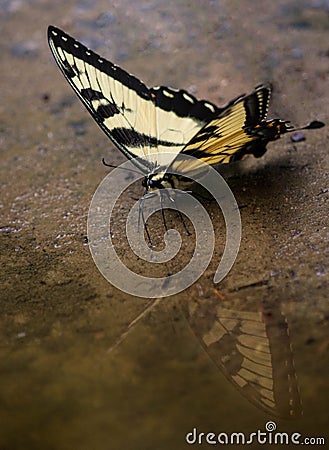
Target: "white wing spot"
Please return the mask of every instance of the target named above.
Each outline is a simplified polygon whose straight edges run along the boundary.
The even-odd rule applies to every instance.
[[[68,39],[64,36],[61,37],[63,41],[68,41]]]
[[[98,59],[99,64],[100,63],[103,63],[103,60],[102,59]]]
[[[215,109],[213,105],[209,103],[205,102],[204,105],[204,106],[210,110],[214,113],[215,111]]]
[[[76,42],[74,45],[74,47],[79,48],[79,46]]]
[[[91,55],[91,52],[90,51],[86,51],[86,55],[89,56]]]
[[[173,94],[165,90],[163,90],[163,94],[168,97],[171,98],[175,97],[174,96]]]
[[[194,99],[187,94],[188,93],[183,93],[183,97],[188,101],[192,103],[194,103]]]
[[[52,30],[52,34],[55,36],[59,35],[58,34],[57,32],[53,31]]]

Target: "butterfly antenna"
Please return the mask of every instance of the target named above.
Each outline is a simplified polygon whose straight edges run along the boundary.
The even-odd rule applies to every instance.
[[[105,161],[104,157],[103,156],[102,161],[103,165],[107,167],[116,168],[118,168],[122,170],[126,170],[127,171],[136,173],[140,175],[143,175],[143,173],[139,171],[133,169],[127,168],[122,167],[120,166],[109,164]]]
[[[292,128],[287,129],[287,132],[292,132],[304,130],[311,129],[318,129],[323,127],[326,125],[322,122],[316,120],[311,122],[305,126],[296,128],[292,126],[290,127]]]

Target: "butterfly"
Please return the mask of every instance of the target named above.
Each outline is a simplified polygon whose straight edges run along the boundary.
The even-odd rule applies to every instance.
[[[303,412],[290,341],[288,324],[279,304],[271,304],[263,302],[250,305],[244,300],[240,302],[232,302],[227,306],[220,302],[214,296],[205,298],[189,298],[188,302],[181,304],[182,310],[192,330],[205,351],[228,380],[242,395],[258,408],[273,416],[288,419],[299,418]]]
[[[297,130],[288,123],[290,122],[279,119],[266,120],[271,91],[271,85],[258,85],[250,95],[240,95],[221,108],[209,101],[199,100],[185,90],[178,90],[163,86],[149,88],[140,80],[89,49],[58,28],[49,25],[48,32],[48,41],[55,60],[65,77],[94,119],[119,150],[137,166],[145,176],[142,185],[148,190],[174,186],[170,168],[174,166],[178,155],[188,155],[195,158],[186,162],[178,162],[175,168],[188,178],[189,173],[198,173],[200,161],[211,165],[224,164],[239,160],[249,153],[259,158],[265,153],[268,142],[276,140],[285,133]],[[324,126],[322,122],[314,121],[300,129],[312,129]]]

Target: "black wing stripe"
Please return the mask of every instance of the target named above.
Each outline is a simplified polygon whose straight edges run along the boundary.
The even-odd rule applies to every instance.
[[[112,128],[111,133],[113,138],[120,141],[122,145],[133,148],[140,146],[140,142],[145,142],[150,147],[158,148],[158,146],[171,147],[182,146],[174,142],[158,140],[158,139],[138,132],[133,129],[129,130],[125,128]]]
[[[202,100],[198,100],[193,96],[184,90],[175,90],[171,88],[163,86],[153,87],[150,91],[156,105],[157,106],[166,111],[174,111],[177,116],[182,117],[190,117],[198,120],[204,122],[208,121],[218,116],[222,109],[218,108],[217,106],[210,102]]]
[[[251,126],[250,127],[257,125],[258,123],[266,118],[268,110],[269,101],[271,93],[271,89],[270,84],[266,86],[260,86],[255,89],[255,92],[250,95],[245,97],[244,104],[246,111],[245,127]]]
[[[70,54],[80,59],[82,53],[88,56],[88,64],[105,73],[110,77],[118,81],[130,89],[132,89],[140,96],[147,99],[151,98],[149,90],[144,83],[140,80],[109,61],[101,57],[97,54],[72,38],[64,32],[56,27],[50,26],[48,29],[48,39],[50,43],[52,40],[56,48],[62,48],[64,41],[65,47]],[[71,72],[71,68],[67,67],[66,68],[70,74]]]

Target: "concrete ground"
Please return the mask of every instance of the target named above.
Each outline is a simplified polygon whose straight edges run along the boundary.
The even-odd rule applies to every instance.
[[[199,98],[206,98],[219,105],[267,80],[275,85],[270,115],[290,120],[297,126],[315,119],[329,123],[329,6],[327,1],[179,1],[93,2],[70,0],[55,2],[36,0],[26,2],[10,1],[0,2],[1,52],[0,127],[1,163],[0,167],[1,195],[0,248],[1,252],[0,355],[0,449],[163,449],[184,447],[185,435],[195,427],[204,432],[254,432],[271,419],[276,421],[278,431],[299,432],[304,436],[326,436],[328,427],[328,218],[328,127],[305,133],[306,140],[296,144],[287,136],[268,146],[268,152],[259,160],[251,158],[222,171],[239,204],[242,222],[242,240],[239,255],[229,275],[216,287],[212,280],[223,248],[224,224],[212,202],[205,202],[214,224],[217,239],[214,259],[199,281],[182,294],[159,302],[134,323],[135,319],[152,304],[152,300],[135,298],[117,290],[102,277],[91,257],[87,240],[87,214],[92,195],[109,170],[100,163],[103,156],[112,165],[125,161],[80,104],[53,61],[46,39],[47,25],[57,25],[99,53],[143,79],[149,86],[161,84],[188,89]],[[198,344],[214,319],[213,308],[218,303],[221,308],[264,315],[268,310],[278,315],[277,330],[284,321],[289,326],[283,341],[275,338],[270,342],[272,362],[282,368],[286,356],[294,366],[304,413],[291,422],[265,412],[234,385],[218,357]],[[185,265],[194,245],[173,213],[169,218],[182,232],[185,251],[164,269],[166,274]],[[139,183],[124,195],[116,213],[118,219],[128,212],[132,199],[143,193]],[[128,250],[123,226],[118,222],[116,245],[121,255]],[[153,218],[150,227],[158,241],[164,233],[161,215]],[[204,315],[193,315],[188,302],[209,305]],[[138,259],[130,259],[131,268],[139,272],[144,267]],[[224,356],[231,350],[223,346],[220,350]],[[289,396],[283,393],[280,402]]]

